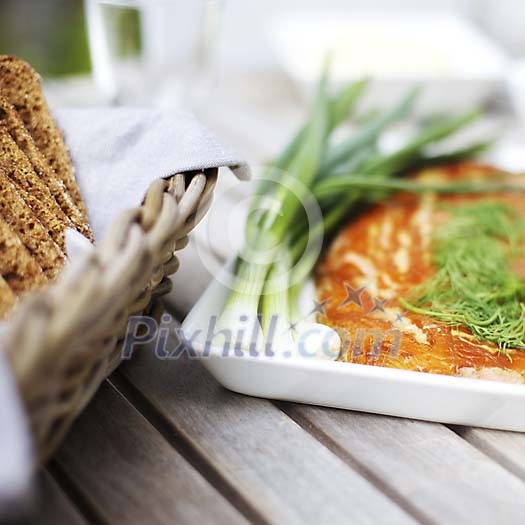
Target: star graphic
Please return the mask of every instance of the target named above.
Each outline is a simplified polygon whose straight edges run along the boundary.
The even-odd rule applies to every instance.
[[[388,299],[385,299],[381,300],[377,298],[373,298],[374,306],[369,310],[368,315],[372,314],[373,312],[378,311],[382,312],[384,315],[385,311],[385,305],[388,301]]]
[[[352,287],[352,286],[345,282],[344,285],[346,289],[347,296],[344,300],[337,308],[341,308],[351,303],[356,304],[359,308],[363,308],[361,297],[362,294],[366,288],[366,286],[362,286],[361,288],[356,289]]]
[[[406,311],[405,311],[401,313],[400,312],[396,313],[395,320],[397,322],[402,323],[405,319],[405,317]]]
[[[309,314],[309,315],[316,314],[326,315],[325,312],[325,307],[327,303],[329,303],[330,299],[326,299],[326,300],[320,302],[315,300],[313,300],[314,307]]]
[[[295,333],[297,330],[297,321],[295,322],[289,322],[289,326],[288,331],[291,332]]]

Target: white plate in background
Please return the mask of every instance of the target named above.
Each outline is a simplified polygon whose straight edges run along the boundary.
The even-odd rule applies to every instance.
[[[357,364],[327,361],[315,358],[248,356],[236,357],[231,353],[224,358],[222,347],[212,345],[207,356],[205,350],[205,336],[193,338],[191,345],[205,366],[222,385],[233,391],[252,396],[298,402],[445,423],[525,432],[525,385],[511,384]],[[218,281],[213,281],[189,314],[183,324],[184,334],[188,340],[199,329],[203,335],[207,333],[210,317],[220,315],[229,290]]]
[[[419,83],[425,88],[417,109],[420,115],[443,111],[456,111],[483,104],[503,86],[507,69],[508,59],[502,49],[482,33],[469,21],[453,14],[441,13],[399,14],[369,13],[345,11],[341,13],[312,12],[303,14],[283,15],[271,24],[270,37],[276,55],[285,71],[299,86],[301,91],[310,94],[316,84],[324,57],[328,52],[332,53],[331,77],[334,84],[339,85],[369,75],[374,79],[361,107],[368,109],[390,105],[400,98],[412,85]]]
[[[514,62],[509,70],[508,83],[509,92],[514,111],[522,122],[525,122],[525,58]]]

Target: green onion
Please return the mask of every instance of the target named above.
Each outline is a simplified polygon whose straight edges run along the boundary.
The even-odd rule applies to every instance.
[[[355,154],[375,141],[383,130],[395,122],[407,116],[411,110],[420,93],[420,88],[413,88],[401,102],[390,111],[373,118],[354,134],[344,141],[332,148],[328,150],[320,170],[323,175],[328,176],[332,171],[348,161]]]
[[[379,181],[376,189],[381,190],[381,182],[392,178],[405,172],[455,160],[463,160],[471,157],[488,147],[489,141],[479,143],[433,157],[426,157],[424,151],[426,147],[436,143],[459,130],[466,125],[471,123],[480,113],[471,111],[459,117],[440,120],[438,124],[432,124],[426,127],[413,139],[396,151],[386,155],[374,154],[358,165],[354,176]],[[308,232],[308,225],[300,224],[295,229],[304,228],[294,237],[298,240],[294,243],[293,249],[294,259],[298,259],[304,251],[309,235],[320,235],[333,232],[341,222],[355,207],[363,199],[370,200],[371,195],[363,188],[353,187],[346,181],[346,186],[351,191],[338,193],[336,200],[332,199],[322,205],[324,225],[323,231],[318,227]],[[334,174],[329,177],[320,175],[317,179],[318,185],[327,180],[336,187],[338,177],[343,177],[343,170],[350,162],[346,163],[334,170]],[[391,114],[397,113],[412,97],[407,97]],[[383,192],[379,192],[379,197],[387,196]],[[346,171],[344,179],[350,177]]]
[[[471,123],[481,115],[478,111],[470,111],[458,117],[443,120],[426,128],[414,139],[394,153],[386,156],[380,156],[371,160],[364,166],[363,171],[367,173],[381,172],[398,172],[409,167],[421,152],[424,147],[431,143],[437,142],[448,137],[452,134],[458,131],[466,125]]]
[[[525,185],[473,181],[465,181],[433,184],[429,183],[421,183],[408,180],[397,179],[385,180],[377,180],[370,178],[348,175],[348,176],[325,180],[320,181],[313,189],[314,196],[319,200],[336,195],[340,195],[342,191],[353,189],[368,190],[403,191],[417,193],[431,192],[445,194],[485,194],[493,192],[521,192],[525,191]]]
[[[254,214],[256,209],[260,204],[262,196],[268,193],[275,184],[274,179],[278,178],[282,172],[287,170],[305,138],[307,125],[303,125],[278,157],[271,164],[267,172],[259,184],[257,194],[254,198],[250,215]],[[352,83],[344,88],[334,97],[329,101],[328,112],[328,123],[327,134],[329,134],[349,117],[356,104],[362,95],[368,83],[368,79],[363,79]]]
[[[445,119],[425,127],[413,138],[396,151],[387,155],[377,154],[376,145],[383,131],[410,113],[419,93],[419,88],[412,89],[394,108],[368,118],[347,138],[335,145],[331,144],[331,134],[346,119],[365,90],[367,82],[363,80],[346,87],[331,99],[327,93],[327,71],[321,77],[309,119],[270,167],[253,200],[247,224],[245,247],[236,260],[234,282],[219,323],[222,327],[232,329],[249,319],[260,329],[254,332],[262,335],[254,345],[259,350],[271,344],[272,350],[293,349],[297,352],[330,340],[330,353],[340,343],[336,333],[324,325],[313,324],[300,316],[297,304],[299,291],[317,259],[318,250],[307,250],[308,239],[313,238],[318,248],[325,233],[334,231],[347,215],[372,196],[383,199],[393,191],[437,191],[454,193],[496,191],[504,187],[493,184],[453,183],[445,185],[431,185],[396,179],[412,169],[470,157],[489,147],[487,141],[429,157],[427,150],[474,120],[478,112],[470,112],[458,117]],[[310,225],[303,205],[310,200],[319,201],[322,221]],[[253,347],[254,342],[244,340],[235,342],[243,350]],[[267,197],[272,203],[272,209],[257,212]],[[305,344],[304,337],[310,334],[312,325],[317,329],[316,335]]]
[[[278,252],[287,230],[301,204],[301,198],[305,196],[303,188],[311,185],[319,167],[327,139],[329,122],[329,110],[327,100],[327,77],[324,73],[320,82],[310,120],[303,133],[296,151],[291,159],[287,172],[290,182],[299,181],[301,185],[297,192],[290,191],[286,186],[277,186],[272,196],[275,202],[279,203],[280,214],[272,209],[266,213],[261,224],[249,223],[247,230],[247,248],[237,264],[236,278],[219,322],[222,327],[238,327],[243,318],[256,325],[259,318],[258,307],[268,273],[272,267],[272,263]],[[288,319],[288,311],[274,313]],[[246,348],[249,344],[241,342],[240,346]],[[254,257],[246,257],[249,251]]]

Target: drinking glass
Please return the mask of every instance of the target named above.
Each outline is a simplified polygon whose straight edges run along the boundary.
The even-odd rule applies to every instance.
[[[218,34],[221,0],[85,0],[85,8],[93,73],[96,85],[111,104],[131,104],[172,108],[184,105],[198,104],[208,94],[212,81],[212,58]]]

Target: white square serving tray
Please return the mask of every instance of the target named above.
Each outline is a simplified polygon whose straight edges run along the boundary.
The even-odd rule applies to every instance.
[[[270,26],[270,41],[273,45],[275,55],[285,71],[306,96],[310,96],[317,83],[318,73],[327,54],[332,56],[331,77],[338,86],[369,75],[373,80],[360,106],[362,111],[392,106],[415,82],[425,88],[415,110],[420,114],[427,115],[443,111],[458,112],[467,107],[481,106],[504,85],[509,60],[504,50],[466,18],[447,12],[434,12],[394,13],[381,11],[331,12],[324,10],[303,11],[299,14],[295,12],[281,14]]]
[[[317,358],[253,356],[248,355],[236,356],[232,350],[223,357],[223,348],[216,346],[206,347],[203,335],[207,333],[209,321],[213,316],[220,316],[228,292],[227,287],[214,279],[185,320],[181,328],[187,340],[199,331],[201,335],[191,340],[191,346],[204,365],[223,386],[233,391],[246,395],[346,409],[452,424],[525,432],[525,385],[514,384],[425,373],[365,365],[321,360]]]

